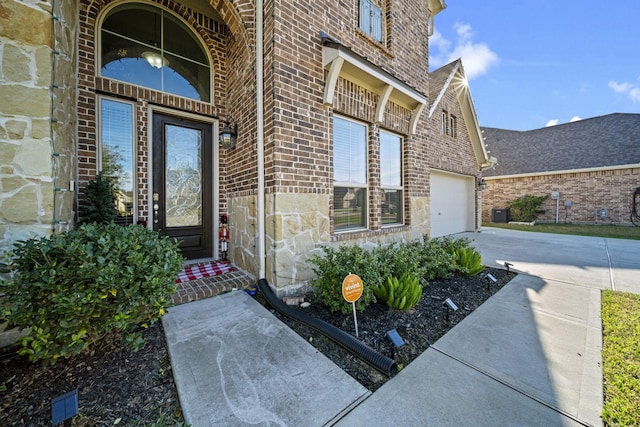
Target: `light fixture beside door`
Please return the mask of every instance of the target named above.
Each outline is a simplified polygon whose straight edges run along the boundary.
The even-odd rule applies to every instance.
[[[223,127],[219,133],[219,141],[221,146],[226,149],[231,149],[235,148],[236,144],[238,131],[238,127],[236,123],[232,124],[227,122],[226,121]]]

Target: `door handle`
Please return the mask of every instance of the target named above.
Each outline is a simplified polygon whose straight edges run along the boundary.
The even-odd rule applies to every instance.
[[[158,217],[159,205],[158,200],[159,202],[159,194],[154,192],[153,195],[153,202],[154,200],[153,209],[153,221],[155,225],[159,222]]]

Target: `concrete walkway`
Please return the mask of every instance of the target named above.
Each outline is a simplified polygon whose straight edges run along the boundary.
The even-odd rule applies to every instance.
[[[257,425],[320,426],[334,423],[339,426],[497,426],[540,426],[601,425],[602,400],[600,294],[601,289],[615,289],[640,293],[640,241],[553,235],[486,228],[482,233],[466,233],[455,237],[470,237],[488,266],[502,266],[507,261],[521,274],[465,319],[380,389],[371,395],[242,291],[172,308],[164,320],[174,372],[186,421],[195,427],[214,425]]]

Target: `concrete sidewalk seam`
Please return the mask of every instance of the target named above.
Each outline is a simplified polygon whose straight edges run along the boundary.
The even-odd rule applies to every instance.
[[[608,267],[611,288],[614,292],[616,289],[614,276],[610,253],[609,251],[608,242],[606,238],[603,238],[604,242],[606,254],[607,255]]]
[[[592,425],[584,421],[583,421],[559,408],[556,407],[514,386],[482,369],[475,366],[431,344],[430,348],[455,361],[462,364],[494,381],[495,381],[513,390],[530,399],[535,401],[552,410],[586,427],[591,427]]]

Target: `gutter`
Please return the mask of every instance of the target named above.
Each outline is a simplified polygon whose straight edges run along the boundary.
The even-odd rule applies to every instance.
[[[486,181],[491,180],[496,180],[512,178],[523,178],[539,176],[547,176],[574,173],[582,173],[606,171],[640,168],[640,163],[605,167],[598,167],[575,169],[557,170],[553,171],[535,172],[524,173],[518,174],[500,175],[482,176]]]

